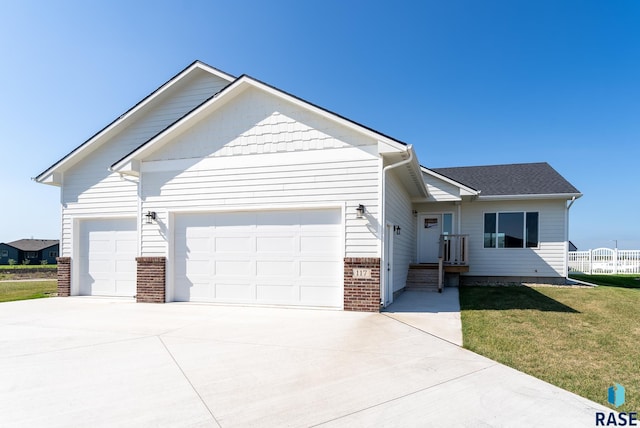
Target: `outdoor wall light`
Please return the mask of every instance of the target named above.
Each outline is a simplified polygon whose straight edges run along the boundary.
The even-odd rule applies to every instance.
[[[400,235],[401,229],[400,225],[394,225],[394,227],[393,228],[396,235]]]
[[[147,224],[152,224],[155,219],[156,221],[157,214],[156,216],[156,212],[152,211],[148,211],[145,215]]]
[[[363,218],[365,210],[365,209],[364,205],[360,204],[359,205],[356,209],[357,214],[357,218]]]

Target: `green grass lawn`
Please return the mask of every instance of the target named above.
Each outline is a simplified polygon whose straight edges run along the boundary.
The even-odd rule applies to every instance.
[[[464,347],[502,363],[607,406],[607,388],[615,382],[626,387],[626,403],[616,411],[640,411],[640,288],[627,288],[618,287],[573,288],[564,287],[460,287],[460,296]],[[622,280],[623,284],[635,284],[634,277]],[[588,282],[595,282],[593,275]]]
[[[0,265],[0,271],[4,270],[21,269],[28,269],[32,270],[45,269],[55,269],[57,268],[57,264],[48,264],[44,265],[39,263],[37,264],[31,264],[25,265],[21,264],[11,265]]]
[[[606,286],[629,288],[640,288],[640,275],[592,275],[571,273],[569,276],[575,279],[595,284]]]
[[[20,300],[34,299],[46,297],[49,297],[56,294],[57,290],[57,280],[47,280],[45,281],[6,282],[0,282],[0,302],[4,302]]]

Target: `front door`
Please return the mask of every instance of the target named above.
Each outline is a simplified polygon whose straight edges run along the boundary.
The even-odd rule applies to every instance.
[[[438,263],[439,246],[439,242],[442,231],[442,214],[421,214],[418,218],[418,263]]]

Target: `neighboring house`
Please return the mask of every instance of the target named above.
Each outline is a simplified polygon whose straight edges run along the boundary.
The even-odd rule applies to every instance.
[[[56,259],[59,253],[59,240],[28,239],[19,240],[7,243],[0,243],[0,265],[9,265],[9,260],[13,260],[18,264],[22,264],[26,261],[30,264],[41,264],[44,259],[49,264],[56,264]]]
[[[62,187],[62,251],[59,263],[59,295],[135,296],[139,302],[195,301],[336,308],[377,311],[405,287],[410,264],[442,261],[448,272],[462,275],[461,281],[516,280],[561,281],[567,275],[568,207],[581,194],[546,163],[485,167],[430,169],[420,166],[413,147],[247,76],[234,77],[200,62],[195,62],[37,177],[38,182]]]

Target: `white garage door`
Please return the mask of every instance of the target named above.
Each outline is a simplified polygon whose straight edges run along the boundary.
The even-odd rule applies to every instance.
[[[341,257],[341,215],[339,210],[300,210],[294,211],[241,212],[206,214],[184,214],[176,217],[175,240],[175,301],[230,302],[260,304],[336,307],[342,307],[342,275],[343,265]]]
[[[80,222],[79,273],[79,289],[80,295],[110,296],[134,296],[136,291],[136,268],[137,242],[136,219],[110,219],[108,220],[98,220],[84,221]]]

